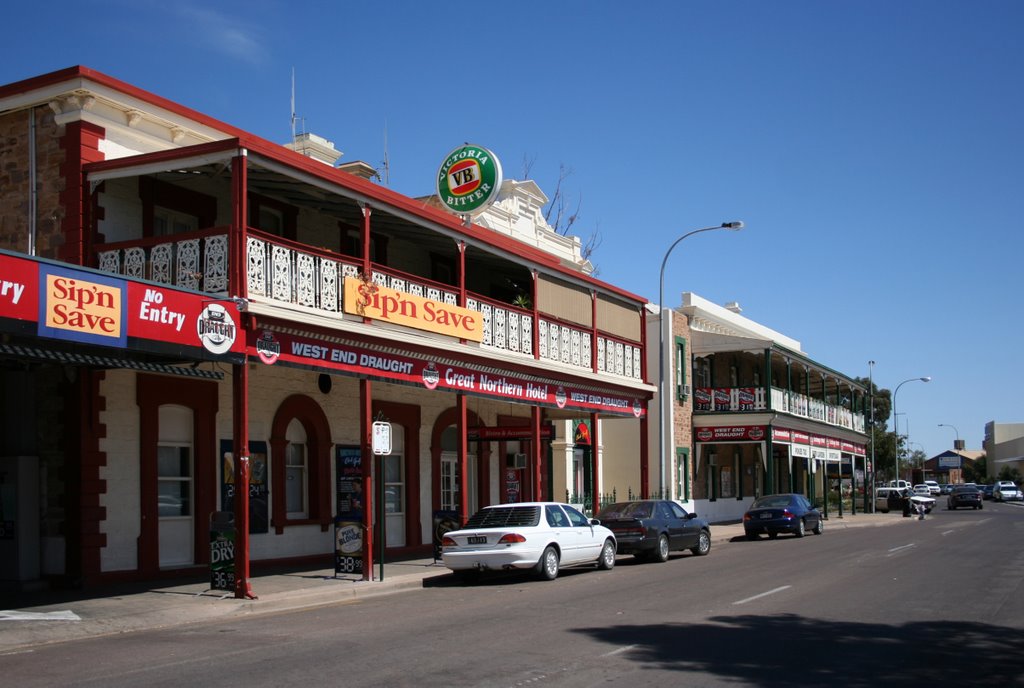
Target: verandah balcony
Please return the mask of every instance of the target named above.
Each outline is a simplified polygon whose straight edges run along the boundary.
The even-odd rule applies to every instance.
[[[251,300],[305,309],[324,315],[336,315],[342,311],[343,279],[347,276],[360,277],[362,266],[360,260],[249,229],[246,248],[247,293]],[[218,227],[195,232],[97,246],[98,269],[108,272],[228,297],[229,252],[227,227]],[[533,312],[468,292],[466,306],[481,313],[484,324],[484,347],[534,357],[534,328],[538,331],[537,357],[578,369],[592,370],[594,331],[547,316],[534,317]],[[643,380],[640,345],[598,332],[597,337],[597,372],[614,374],[634,380]],[[395,290],[458,306],[458,292],[452,287],[375,264],[371,268],[372,282]]]
[[[855,413],[847,408],[827,403],[825,401],[775,387],[770,387],[771,410],[853,430],[861,433],[865,432],[866,426],[863,414]],[[739,387],[737,388],[694,388],[694,411],[726,412],[768,411],[767,396],[764,387]]]

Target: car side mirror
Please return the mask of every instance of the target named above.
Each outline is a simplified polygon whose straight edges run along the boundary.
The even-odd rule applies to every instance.
[[[691,512],[687,514],[687,520],[692,520],[696,518],[697,518],[697,514],[693,512]]]
[[[589,522],[590,522],[590,525],[600,525],[600,520],[596,518],[591,518]]]

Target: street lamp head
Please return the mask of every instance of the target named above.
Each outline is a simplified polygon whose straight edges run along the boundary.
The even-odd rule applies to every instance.
[[[923,382],[929,382],[932,380],[931,376],[925,376],[918,379]]]
[[[744,228],[745,224],[741,221],[734,221],[730,222],[726,222],[721,224],[721,228],[737,231]]]

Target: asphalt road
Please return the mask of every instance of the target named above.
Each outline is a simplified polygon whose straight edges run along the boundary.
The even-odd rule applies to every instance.
[[[984,511],[936,511],[925,520],[888,527],[828,530],[823,535],[720,543],[706,558],[677,553],[667,564],[642,564],[623,556],[613,571],[565,570],[554,583],[502,575],[465,587],[448,576],[433,579],[425,589],[308,610],[69,642],[0,657],[4,684],[14,686],[284,686],[638,686],[951,686],[1024,685],[1024,507],[986,503]]]

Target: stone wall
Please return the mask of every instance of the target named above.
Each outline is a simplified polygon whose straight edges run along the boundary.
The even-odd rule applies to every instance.
[[[36,129],[36,176],[38,193],[36,218],[36,255],[48,258],[56,258],[64,240],[61,224],[66,214],[59,197],[66,188],[61,169],[65,156],[60,143],[65,131],[54,122],[53,112],[48,108],[38,107],[33,110],[20,111],[0,116],[0,248],[25,253],[29,248],[31,181],[29,177],[30,136],[30,116],[34,117]]]

